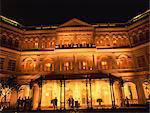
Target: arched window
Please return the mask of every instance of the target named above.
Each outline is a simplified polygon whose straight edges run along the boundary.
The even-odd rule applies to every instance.
[[[79,60],[79,70],[87,70],[88,68],[88,66],[87,61],[85,61],[81,60],[80,62]]]
[[[129,57],[128,59],[128,56],[122,55],[121,54],[117,60],[117,65],[119,69],[124,69],[132,67],[132,61]]]
[[[128,62],[126,58],[124,57],[123,57],[119,58],[119,60],[117,62],[118,67],[121,69],[128,68]]]
[[[113,34],[112,38],[112,42],[114,47],[117,47],[118,45],[118,41],[115,34],[114,36]]]
[[[150,100],[150,85],[148,81],[144,81],[143,86],[144,91],[146,99]]]
[[[72,70],[73,66],[72,68],[72,62],[67,61],[65,62],[64,63],[64,71]]]
[[[100,62],[100,68],[103,70],[112,69],[114,65],[114,62],[112,58],[110,57],[112,56],[107,56],[109,57],[103,57]]]
[[[85,41],[81,41],[82,45],[82,47],[86,47],[87,42]]]
[[[69,43],[69,40],[64,40],[64,47],[68,47]]]
[[[35,71],[36,65],[36,63],[32,60],[27,60],[25,63],[25,70],[28,72]]]
[[[52,64],[48,62],[49,63],[45,63],[44,66],[44,71],[51,71]]]
[[[55,48],[55,41],[52,41],[50,47]]]
[[[39,45],[38,42],[35,42],[34,44],[34,48],[36,48],[37,49]]]
[[[106,60],[102,60],[104,61],[101,61],[101,69],[103,70],[107,70],[108,68],[108,62]]]
[[[45,48],[45,42],[42,42],[41,44],[41,48]]]
[[[105,38],[105,46],[110,46],[110,44],[109,35],[106,35]]]
[[[50,72],[55,70],[54,63],[53,59],[45,59],[44,62],[41,63],[40,67],[40,71],[45,71]]]
[[[18,97],[22,98],[29,97],[30,94],[28,93],[30,92],[29,89],[30,91],[29,85],[23,85],[18,89],[20,89],[18,93]]]

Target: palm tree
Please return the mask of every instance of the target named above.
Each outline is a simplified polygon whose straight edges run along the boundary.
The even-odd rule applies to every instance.
[[[14,90],[18,91],[17,92],[17,96],[18,96],[18,92],[21,90],[20,87],[20,86],[17,82],[17,81],[16,77],[11,76],[11,77],[8,78],[4,80],[0,80],[0,92],[1,102],[4,102],[4,104],[9,104],[7,102],[7,98],[10,93]]]

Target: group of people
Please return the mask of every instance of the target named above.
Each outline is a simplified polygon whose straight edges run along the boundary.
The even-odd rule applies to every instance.
[[[72,108],[77,107],[75,108],[79,107],[79,104],[77,100],[75,102],[73,98],[69,98],[68,101],[68,107],[70,108]],[[55,111],[57,108],[57,104],[58,100],[56,96],[54,100],[53,98],[51,101],[51,104],[53,104],[53,107]]]
[[[20,98],[20,96],[17,100],[17,110],[19,111],[24,110],[22,111],[31,110],[32,103],[32,99],[28,97],[29,98],[24,97],[26,98]]]
[[[74,108],[74,99],[73,98],[69,98],[68,100],[68,104],[69,108]]]

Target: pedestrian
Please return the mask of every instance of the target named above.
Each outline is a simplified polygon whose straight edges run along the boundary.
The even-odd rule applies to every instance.
[[[19,111],[20,105],[21,104],[20,97],[17,99],[17,111]]]
[[[54,102],[54,109],[57,109],[57,100],[58,102],[57,97],[55,97]]]
[[[71,101],[72,105],[71,107],[74,108],[74,99],[72,97]]]
[[[70,109],[71,106],[71,98],[68,99],[68,105]]]
[[[125,100],[126,100],[126,106],[129,107],[129,100],[127,96]]]

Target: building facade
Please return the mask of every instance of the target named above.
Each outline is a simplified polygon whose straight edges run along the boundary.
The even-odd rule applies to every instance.
[[[14,89],[9,93],[5,99],[3,95],[0,96],[1,103],[5,101],[10,102],[10,106],[15,106],[18,98],[32,98],[32,109],[35,110],[39,108],[42,109],[51,109],[53,105],[50,100],[57,98],[58,108],[67,109],[69,108],[68,99],[72,97],[80,108],[86,108],[110,107],[114,106],[119,107],[124,107],[124,99],[128,98],[130,104],[145,104],[150,98],[149,69],[149,56],[150,52],[149,49],[150,45],[149,38],[149,10],[124,23],[108,23],[90,24],[75,18],[57,26],[48,25],[50,26],[24,26],[15,21],[9,19],[1,15],[1,20],[0,24],[1,30],[0,43],[1,41],[0,50],[0,77],[2,81],[12,76],[15,77],[17,82],[20,86],[18,92]],[[4,95],[9,88],[4,88],[2,91]]]

